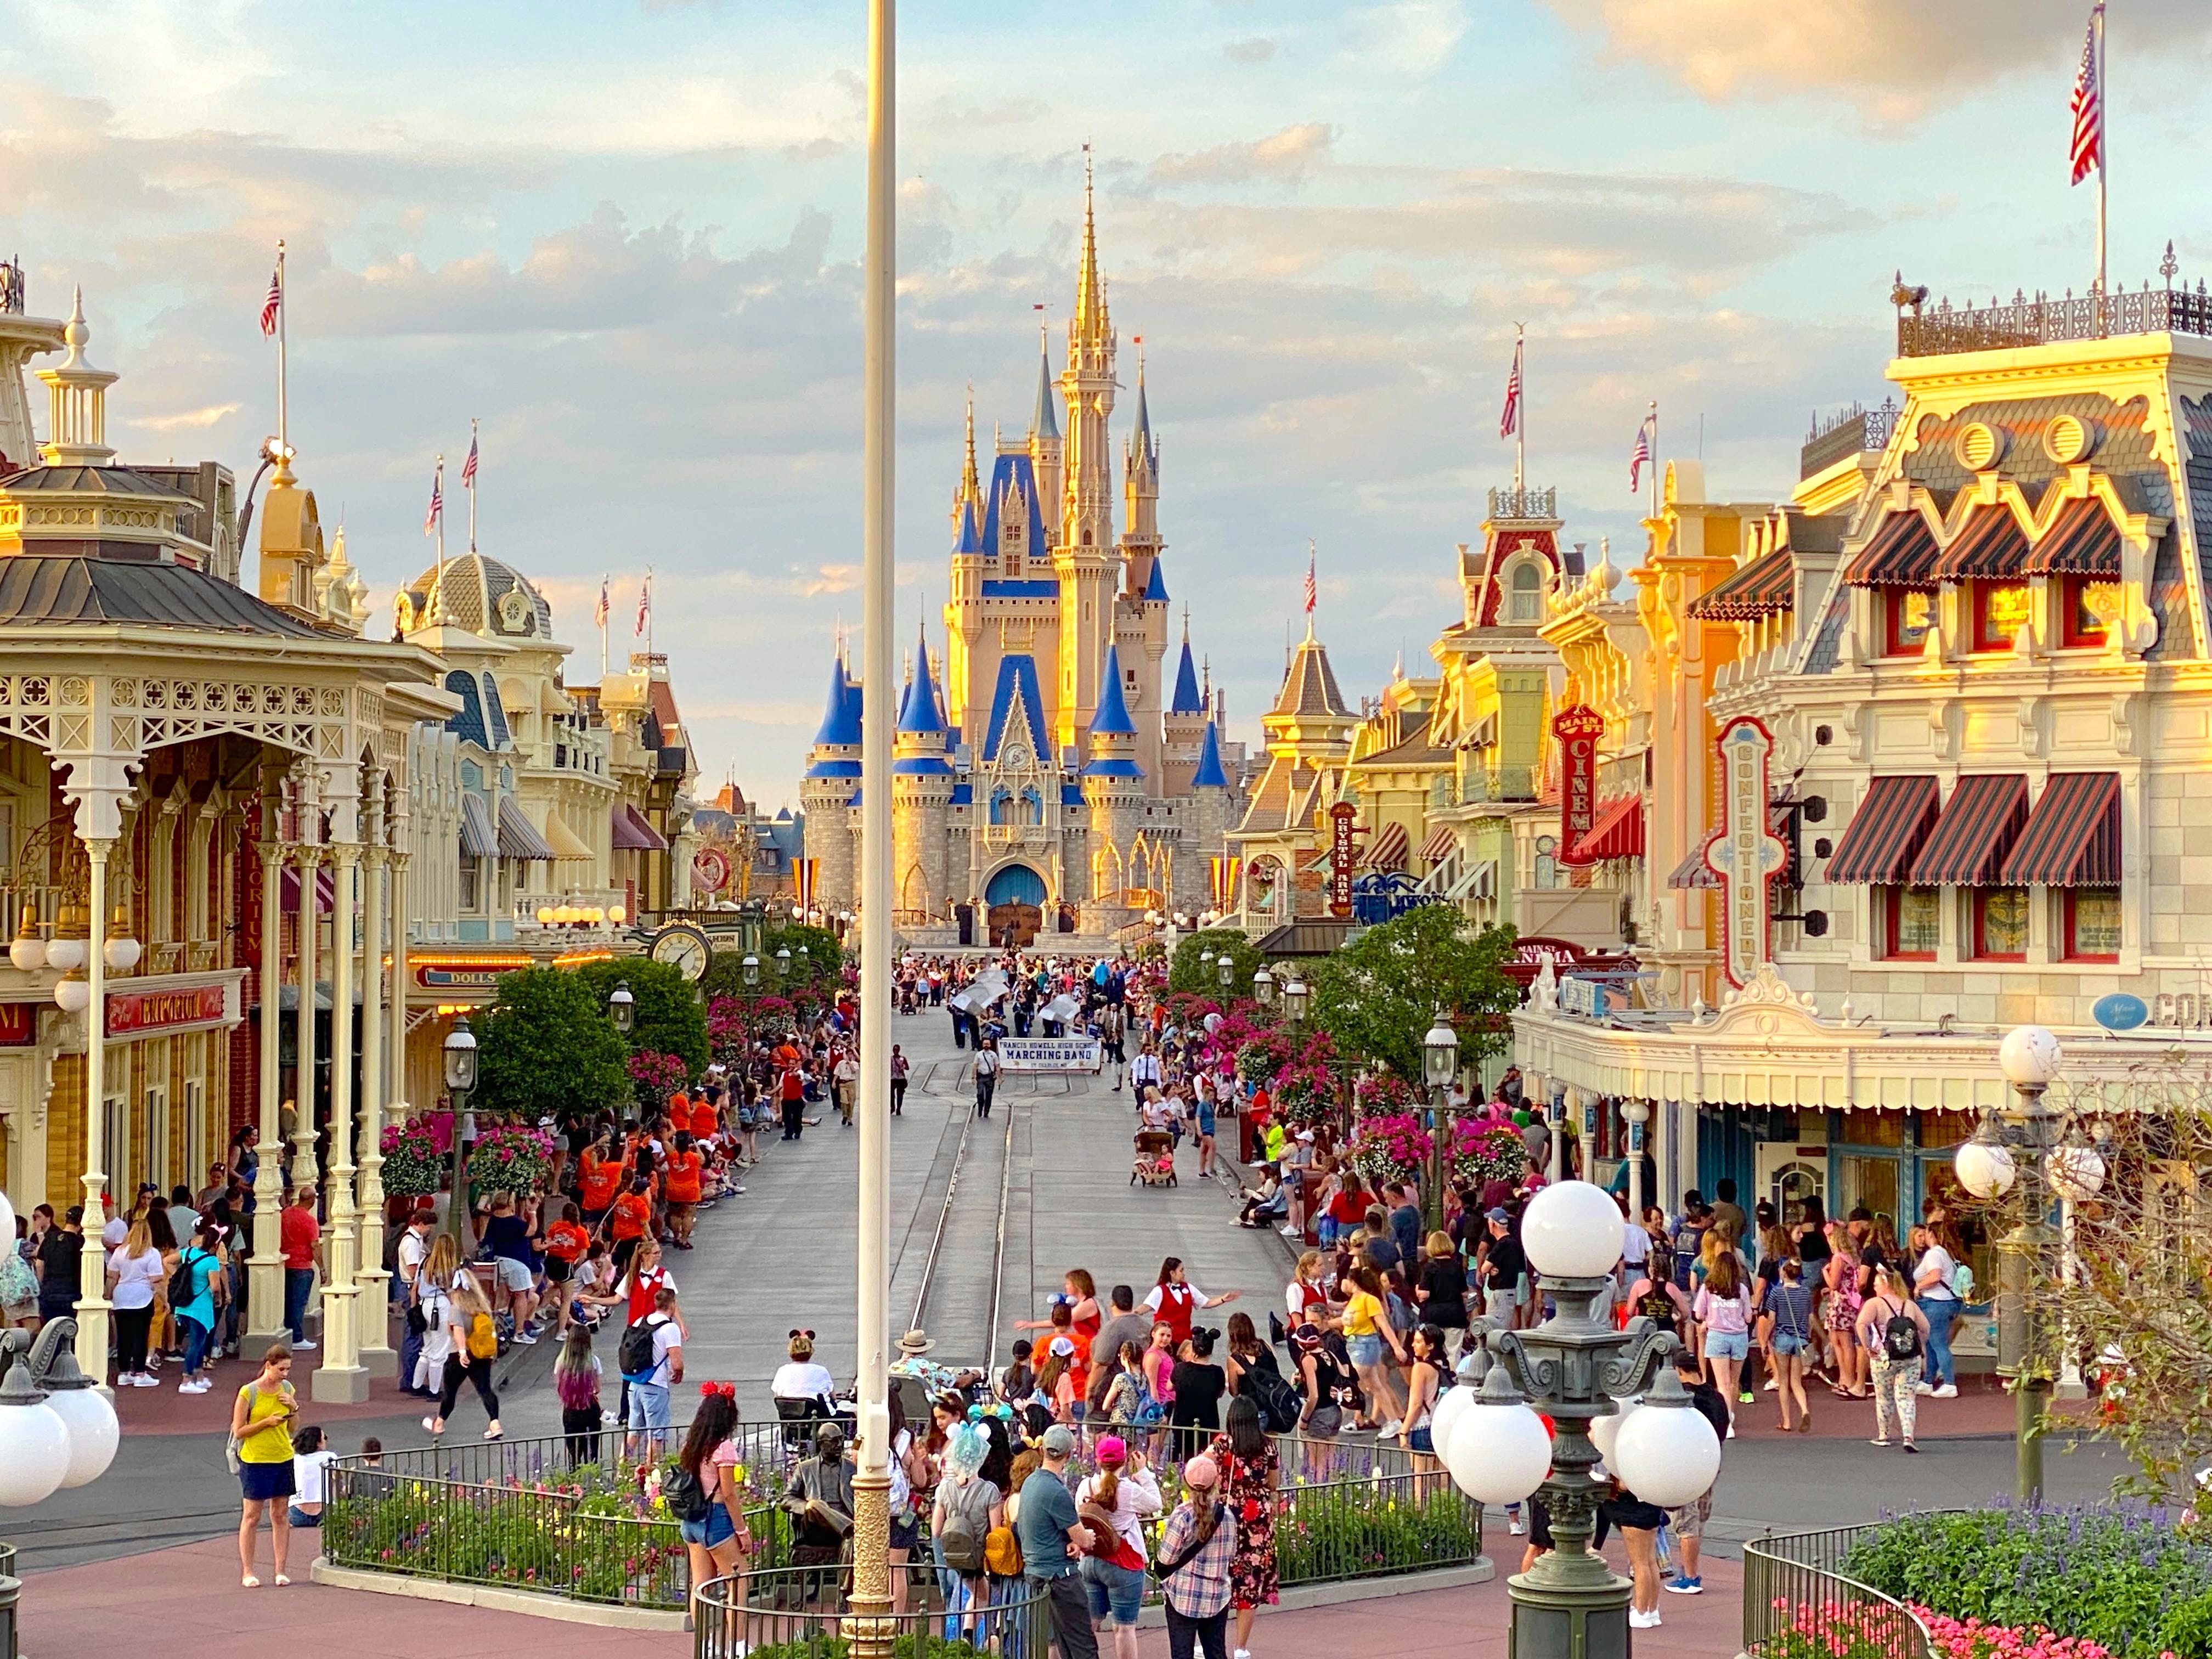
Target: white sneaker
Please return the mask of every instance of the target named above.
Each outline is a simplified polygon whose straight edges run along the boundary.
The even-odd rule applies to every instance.
[[[1631,1628],[1645,1629],[1658,1627],[1662,1622],[1661,1617],[1656,1609],[1645,1613],[1631,1607],[1628,1614],[1628,1622]]]
[[[1947,1383],[1934,1389],[1931,1392],[1931,1397],[1940,1399],[1954,1399],[1958,1397],[1959,1391],[1955,1384]]]
[[[1930,1395],[1935,1392],[1934,1386],[1923,1381],[1915,1383],[1913,1392],[1917,1395]]]
[[[304,1338],[289,1344],[294,1352],[307,1352],[314,1351],[318,1346],[314,1340]]]
[[[1735,1425],[1732,1422],[1729,1426],[1726,1437],[1731,1439],[1736,1437],[1736,1430]]]
[[[1509,1528],[1509,1534],[1516,1536],[1524,1535],[1526,1528],[1523,1522],[1518,1516],[1510,1520]]]
[[[1286,1237],[1296,1237],[1300,1236],[1300,1230],[1291,1224],[1285,1224],[1279,1230],[1282,1235]]]

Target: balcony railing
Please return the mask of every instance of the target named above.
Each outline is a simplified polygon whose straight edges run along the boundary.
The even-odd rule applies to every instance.
[[[1801,450],[1801,479],[1812,477],[1844,460],[1865,452],[1880,452],[1887,447],[1899,412],[1893,398],[1887,398],[1880,408],[1868,410],[1855,403],[1840,413],[1824,418],[1816,413],[1808,440]]]
[[[1900,356],[1925,356],[2160,332],[2212,337],[2212,297],[2201,280],[2196,289],[2172,286],[2171,257],[2161,269],[2168,283],[2165,288],[2092,293],[2054,298],[2040,293],[2032,298],[2019,291],[2008,305],[1994,298],[1987,307],[1953,307],[1947,298],[1928,310],[1899,311],[1897,349]]]
[[[987,848],[1036,847],[1046,845],[1054,833],[1042,824],[1016,824],[1000,823],[983,825],[984,843]]]
[[[1461,792],[1463,804],[1531,802],[1537,799],[1534,769],[1527,767],[1505,767],[1489,770],[1470,770],[1462,777]]]
[[[1553,488],[1491,488],[1488,492],[1488,519],[1492,520],[1521,521],[1550,520],[1556,518],[1556,489]]]

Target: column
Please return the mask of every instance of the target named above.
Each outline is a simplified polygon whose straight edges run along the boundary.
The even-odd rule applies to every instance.
[[[259,850],[261,860],[260,951],[256,984],[260,1003],[257,1160],[252,1228],[252,1252],[247,1267],[247,1303],[242,1344],[245,1357],[251,1360],[284,1334],[283,1265],[280,1242],[283,1151],[279,1117],[280,1094],[281,990],[283,975],[281,884],[285,855],[281,836],[281,773],[270,773],[264,787]]]
[[[316,845],[302,844],[297,848],[299,937],[296,960],[298,993],[296,1012],[294,1150],[290,1177],[294,1188],[317,1184],[318,1169],[314,1118],[319,930],[318,869],[324,850]],[[303,813],[301,836],[312,832]]]
[[[390,1110],[402,1119],[411,1115],[407,1092],[407,1054],[412,975],[409,963],[410,892],[409,869],[410,857],[404,835],[395,835],[395,851],[391,854],[389,948],[392,956],[390,1015],[388,1022],[390,1053],[386,1069],[386,1089]]]
[[[107,869],[113,838],[88,839],[89,925],[86,971],[89,990],[87,1019],[85,1172],[82,1177],[83,1231],[87,1241],[81,1260],[81,1289],[76,1308],[76,1356],[81,1370],[105,1391],[108,1385],[111,1304],[106,1300],[106,1253],[100,1243],[106,1218],[105,1198],[105,1014]]]
[[[390,1345],[388,1274],[384,1267],[386,1199],[380,1178],[384,1045],[382,1015],[385,994],[384,930],[387,869],[387,850],[373,837],[364,854],[362,890],[364,986],[359,1048],[362,1059],[359,1171],[360,1246],[355,1278],[359,1291],[355,1308],[358,1359],[368,1375],[395,1376],[398,1353]]]
[[[354,983],[356,891],[360,848],[356,842],[338,839],[331,848],[334,873],[331,1108],[329,1120],[331,1164],[327,1173],[327,1212],[330,1220],[326,1249],[322,1362],[312,1377],[311,1395],[315,1401],[359,1403],[368,1397],[368,1374],[359,1363],[357,1330],[359,1218],[354,1187]]]

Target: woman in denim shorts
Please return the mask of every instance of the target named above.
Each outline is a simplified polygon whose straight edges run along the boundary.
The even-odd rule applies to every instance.
[[[1146,1465],[1140,1448],[1132,1449],[1119,1436],[1107,1435],[1097,1443],[1098,1473],[1084,1481],[1076,1494],[1079,1514],[1085,1519],[1109,1517],[1114,1547],[1110,1553],[1086,1553],[1079,1567],[1088,1593],[1093,1620],[1112,1624],[1115,1659],[1138,1659],[1137,1622],[1146,1583],[1147,1557],[1142,1529],[1143,1519],[1159,1514],[1164,1504],[1157,1480]]]
[[[702,1385],[702,1401],[677,1462],[696,1477],[709,1501],[704,1516],[680,1522],[679,1531],[689,1553],[690,1581],[695,1599],[698,1587],[709,1580],[742,1573],[753,1544],[744,1519],[744,1470],[733,1437],[741,1424],[732,1383],[707,1382]],[[744,1600],[742,1575],[729,1603],[734,1607]],[[694,1606],[694,1624],[698,1624],[701,1611]]]

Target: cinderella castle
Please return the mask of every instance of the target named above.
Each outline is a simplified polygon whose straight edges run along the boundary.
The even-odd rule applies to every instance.
[[[1026,438],[997,441],[987,479],[979,464],[970,405],[963,472],[954,496],[945,651],[933,653],[925,626],[899,701],[892,771],[896,927],[914,943],[1027,942],[1041,933],[1103,937],[1154,910],[1199,914],[1214,908],[1225,834],[1241,819],[1242,748],[1223,741],[1224,702],[1194,660],[1186,615],[1170,690],[1161,696],[1170,645],[1170,598],[1158,520],[1160,448],[1151,427],[1139,356],[1133,428],[1120,455],[1125,528],[1115,536],[1110,416],[1115,405],[1117,343],[1099,270],[1090,181],[1066,365],[1055,385],[1046,352]],[[830,911],[856,908],[862,695],[840,650],[802,792],[817,904]]]

